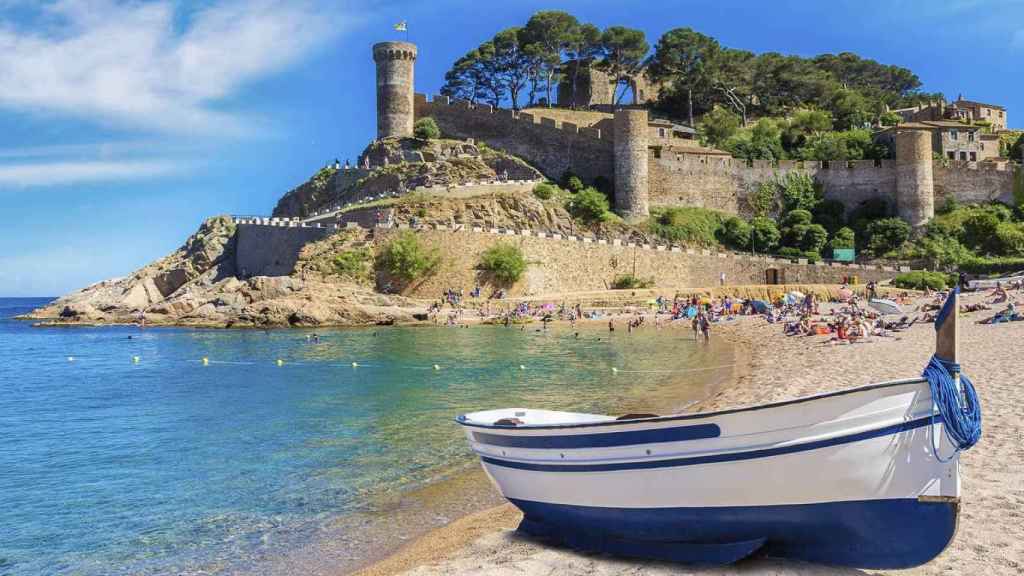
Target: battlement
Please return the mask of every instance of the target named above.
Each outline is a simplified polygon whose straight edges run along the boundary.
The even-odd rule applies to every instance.
[[[475,104],[465,100],[455,99],[440,94],[434,95],[429,99],[423,92],[414,95],[416,109],[422,111],[421,116],[432,115],[434,108],[443,106],[452,109],[462,111],[470,115],[495,117],[524,124],[567,133],[571,135],[596,140],[612,141],[613,134],[603,133],[599,128],[581,127],[574,123],[566,122],[551,118],[537,116],[531,113],[502,108],[495,108],[489,104],[479,103]]]
[[[372,49],[374,60],[378,62],[385,60],[409,60],[414,61],[417,57],[418,51],[416,45],[408,42],[382,42],[374,45]]]
[[[948,161],[948,163],[940,161],[935,161],[935,168],[947,170],[965,170],[991,172],[1012,172],[1022,169],[1009,161],[999,162],[981,162],[959,161]]]

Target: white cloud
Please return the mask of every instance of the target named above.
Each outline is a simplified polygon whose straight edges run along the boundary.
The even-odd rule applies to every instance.
[[[0,192],[7,189],[117,181],[137,180],[169,175],[182,170],[182,165],[166,161],[141,160],[139,161],[93,161],[71,162],[46,162],[0,165]]]
[[[278,72],[306,57],[354,20],[318,5],[312,0],[229,0],[188,13],[180,12],[167,0],[146,3],[109,0],[56,0],[38,9],[35,30],[19,30],[0,21],[0,107],[28,112],[58,113],[121,127],[185,134],[241,134],[250,123],[243,115],[223,109],[226,100],[237,93],[245,84]]]

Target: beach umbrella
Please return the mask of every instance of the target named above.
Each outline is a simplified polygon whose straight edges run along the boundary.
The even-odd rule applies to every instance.
[[[751,303],[752,306],[755,311],[760,314],[767,313],[769,308],[768,304],[761,300],[752,300]]]
[[[902,311],[896,302],[888,299],[871,299],[867,305],[873,309],[884,315],[897,315],[902,314]]]

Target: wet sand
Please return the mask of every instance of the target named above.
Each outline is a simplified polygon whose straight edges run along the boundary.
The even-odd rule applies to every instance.
[[[961,363],[977,387],[982,402],[984,434],[980,443],[962,456],[963,503],[958,534],[944,553],[924,566],[900,572],[908,575],[977,574],[995,575],[1024,573],[1024,388],[1019,377],[1024,371],[1024,322],[981,326],[974,321],[992,315],[994,311],[961,315]],[[693,409],[710,410],[775,401],[870,383],[918,375],[934,351],[934,330],[932,324],[918,324],[893,338],[873,337],[867,343],[831,344],[826,336],[785,337],[780,324],[769,324],[760,318],[744,318],[730,325],[716,327],[715,337],[726,338],[737,344],[737,357],[750,359],[736,364],[734,384],[724,387]],[[696,574],[867,574],[880,572],[846,569],[761,558],[756,558],[725,568],[696,569],[680,565],[624,560],[553,547],[517,534],[514,530],[521,516],[512,506],[505,504],[466,516],[430,533],[358,574],[362,576],[388,576],[546,574],[626,574],[644,576]],[[966,295],[962,303],[980,302],[986,295]]]

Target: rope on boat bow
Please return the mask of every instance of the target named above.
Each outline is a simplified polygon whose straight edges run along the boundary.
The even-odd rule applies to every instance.
[[[937,459],[943,462],[949,461],[961,451],[969,449],[977,443],[982,433],[981,410],[978,397],[972,382],[967,376],[960,373],[960,365],[955,362],[933,355],[923,373],[930,386],[933,401],[943,422],[943,428],[947,437],[955,447],[955,451],[949,458],[943,459],[938,453],[938,449],[933,438],[932,447],[933,453]],[[952,311],[952,307],[958,305],[952,293],[937,318],[935,326],[938,331]],[[932,417],[933,425],[935,417],[934,411]],[[957,379],[955,375],[959,375],[959,384]]]

